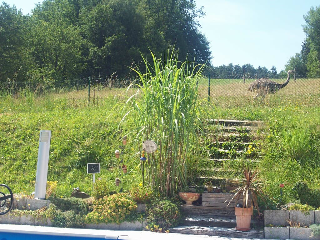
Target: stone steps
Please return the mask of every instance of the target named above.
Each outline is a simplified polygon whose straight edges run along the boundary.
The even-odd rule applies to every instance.
[[[258,129],[263,125],[263,122],[257,121],[219,120],[215,119],[211,119],[206,126],[205,133],[205,139],[208,155],[207,159],[202,160],[202,166],[199,170],[199,176],[196,183],[199,186],[209,182],[214,186],[214,193],[203,192],[199,200],[193,203],[193,206],[186,206],[182,207],[183,220],[178,227],[169,230],[173,233],[178,233],[236,238],[264,238],[263,225],[263,221],[252,219],[251,224],[252,230],[245,232],[236,230],[236,217],[234,211],[237,202],[234,200],[228,205],[234,194],[230,192],[237,188],[240,180],[238,179],[231,179],[227,177],[236,173],[233,170],[224,168],[225,164],[230,161],[236,161],[244,157],[253,162],[259,162],[260,158],[259,154],[251,155],[248,152],[253,148],[258,151],[259,146],[256,142]]]
[[[183,206],[182,208],[183,220],[180,225],[180,226],[170,229],[170,233],[177,233],[199,235],[218,236],[222,237],[243,238],[264,238],[263,226],[263,222],[259,222],[253,218],[252,223],[252,228],[249,232],[236,231],[236,218],[234,212],[234,208],[224,208],[216,209],[211,207],[199,206]]]

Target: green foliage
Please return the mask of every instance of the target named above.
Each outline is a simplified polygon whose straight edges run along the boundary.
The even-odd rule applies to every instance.
[[[311,107],[311,108],[294,107],[287,105],[283,107],[278,107],[274,109],[268,118],[269,130],[262,146],[265,155],[260,165],[261,169],[261,173],[266,182],[265,183],[266,192],[271,196],[278,200],[282,199],[285,203],[292,201],[292,189],[297,182],[302,181],[306,181],[311,188],[319,188],[320,166],[320,154],[319,141],[320,137],[318,128],[319,122],[319,111]],[[281,197],[279,184],[285,183]]]
[[[307,40],[309,48],[309,51],[307,57],[307,61],[308,77],[320,77],[319,65],[320,57],[320,30],[319,26],[320,16],[320,7],[312,7],[309,11],[304,17],[306,24],[304,27],[304,30],[307,36]]]
[[[319,237],[320,235],[320,224],[313,224],[309,226],[312,230],[312,236],[315,237]]]
[[[28,70],[28,59],[26,55],[26,51],[27,47],[26,45],[25,38],[27,31],[26,26],[27,18],[23,16],[21,11],[18,11],[15,7],[11,7],[3,1],[0,7],[0,57],[1,55],[0,62],[0,83],[1,91],[5,91],[11,94],[13,94],[21,87],[21,83],[25,78],[26,71]]]
[[[315,208],[319,208],[320,206],[320,200],[319,202],[320,196],[320,190],[318,189],[310,189],[306,183],[304,182],[299,182],[297,183],[296,183],[293,189],[293,193],[297,195],[299,200],[300,200],[301,204],[306,204],[311,206]]]
[[[93,194],[92,194],[95,199],[99,199],[105,197],[103,196],[108,196],[113,194],[116,193],[116,188],[114,184],[114,182],[112,182],[112,184],[106,179],[102,179],[97,181],[96,182],[94,186]]]
[[[160,200],[152,202],[149,206],[148,204],[146,212],[147,216],[147,223],[148,229],[155,231],[155,230],[159,230],[159,228],[166,230],[171,227],[173,227],[177,225],[181,219],[181,214],[179,209],[178,206],[169,200]]]
[[[130,193],[129,193],[133,200],[138,203],[150,203],[153,197],[153,193],[151,188],[145,187],[141,185],[137,186],[133,186],[130,190]]]
[[[307,204],[303,204],[295,203],[296,204],[291,204],[288,208],[288,210],[295,210],[305,212],[307,212],[310,213],[308,212],[316,209],[314,207]]]
[[[170,56],[163,62],[159,59],[153,56],[153,65],[152,69],[145,61],[147,72],[144,74],[138,72],[140,79],[139,89],[142,93],[141,99],[134,95],[126,102],[132,104],[129,112],[133,110],[136,112],[137,116],[135,129],[139,129],[138,134],[141,142],[147,139],[152,139],[158,144],[159,148],[157,152],[149,156],[150,160],[146,166],[148,175],[152,177],[150,183],[153,189],[166,196],[173,195],[179,188],[187,185],[187,170],[192,158],[189,146],[192,140],[197,141],[192,137],[195,137],[195,123],[197,119],[197,113],[196,109],[197,105],[198,88],[197,81],[202,70],[201,66],[197,67],[190,66],[187,62],[182,63],[178,62],[174,53],[169,52]]]
[[[119,224],[124,221],[128,219],[132,219],[131,216],[136,211],[134,211],[137,207],[136,203],[134,202],[128,194],[124,193],[115,194],[110,196],[106,196],[93,202],[93,211],[89,213],[86,217],[86,223],[115,223]]]
[[[0,40],[1,66],[0,83],[5,83],[9,80],[8,84],[3,84],[1,89],[16,90],[27,87],[40,92],[49,88],[74,87],[74,79],[93,76],[107,78],[115,74],[123,78],[132,77],[129,66],[143,67],[139,65],[141,53],[149,56],[149,49],[160,55],[170,47],[174,46],[180,49],[179,58],[184,60],[188,57],[194,61],[204,63],[210,60],[209,43],[198,30],[197,17],[203,15],[190,0],[168,1],[163,1],[159,4],[152,1],[136,0],[90,1],[69,1],[59,0],[55,1],[45,0],[35,8],[30,16],[24,16],[15,8],[10,8],[8,4],[3,3],[0,8],[1,34]]]
[[[88,213],[88,205],[83,199],[71,197],[72,198],[51,198],[49,199],[51,202],[53,204],[59,209],[64,212],[69,211],[73,211],[75,215],[76,214],[85,215]]]
[[[84,220],[84,216],[77,214],[72,210],[66,211],[62,211],[55,206],[54,204],[50,204],[50,205],[47,211],[47,216],[51,219],[52,223],[52,226],[56,227],[71,228],[79,228],[83,227],[85,222]]]

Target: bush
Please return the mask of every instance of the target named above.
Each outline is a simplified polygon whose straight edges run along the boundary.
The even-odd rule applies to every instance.
[[[93,211],[89,213],[86,217],[86,223],[115,223],[119,224],[127,220],[131,220],[137,206],[130,196],[124,193],[120,193],[109,196],[106,196],[100,199],[95,200],[93,203]]]
[[[302,204],[307,204],[316,208],[320,207],[320,200],[319,202],[320,196],[320,190],[318,189],[310,189],[307,184],[308,183],[303,182],[300,182],[296,183],[293,189],[292,189],[294,194],[297,196],[301,203]]]
[[[73,197],[69,198],[52,198],[50,199],[51,203],[55,205],[57,208],[63,212],[72,210],[75,214],[86,215],[88,212],[88,204],[83,200],[79,198],[76,198]]]
[[[288,209],[289,210],[295,210],[303,212],[308,212],[314,210],[315,210],[315,208],[309,205],[305,204],[300,204],[296,203],[294,204],[289,206]]]
[[[114,186],[110,184],[107,180],[97,180],[94,186],[93,194],[92,194],[95,199],[99,199],[112,194],[116,193],[116,190]]]
[[[50,204],[49,208],[48,209],[47,216],[51,219],[53,227],[58,227],[71,228],[80,227],[78,228],[84,227],[84,222],[85,224],[84,218],[82,215],[76,214],[74,210],[66,211],[64,212],[57,208],[54,204]]]
[[[148,205],[146,213],[147,213],[147,226],[151,231],[155,230],[155,229],[160,231],[168,229],[168,228],[176,226],[179,222],[181,218],[181,214],[179,209],[178,206],[169,200],[159,200],[161,201],[157,201],[152,204]]]
[[[150,203],[151,200],[153,195],[152,192],[152,190],[146,187],[138,186],[139,187],[134,187],[130,190],[130,194],[134,201],[138,203]]]

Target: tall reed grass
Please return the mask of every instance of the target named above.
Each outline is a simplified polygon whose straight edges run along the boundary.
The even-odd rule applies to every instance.
[[[146,60],[146,74],[137,71],[140,78],[139,89],[141,92],[141,98],[134,98],[130,99],[138,116],[136,120],[143,140],[151,139],[157,143],[159,149],[153,154],[149,154],[146,166],[147,176],[153,188],[168,196],[172,195],[180,189],[187,186],[188,182],[187,170],[192,157],[189,151],[189,144],[195,134],[195,123],[197,119],[196,107],[198,98],[198,86],[197,82],[201,74],[202,66],[192,66],[186,62],[178,62],[173,54],[164,63],[153,55],[153,67],[148,66]]]

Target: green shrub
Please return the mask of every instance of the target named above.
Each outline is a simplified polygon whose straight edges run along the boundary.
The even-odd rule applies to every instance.
[[[296,203],[294,204],[289,206],[288,209],[289,210],[295,210],[304,212],[308,212],[312,210],[314,210],[316,209],[312,206],[306,204],[302,204]]]
[[[73,210],[67,211],[64,212],[57,208],[54,204],[50,204],[50,205],[47,211],[47,216],[51,219],[52,223],[52,226],[56,227],[73,228],[80,227],[78,228],[84,227],[85,222],[83,216],[79,214],[76,214]]]
[[[138,187],[132,187],[131,191],[130,189],[130,194],[134,201],[138,203],[150,203],[151,200],[153,196],[152,191],[152,190],[146,187],[140,186],[136,186]]]
[[[319,237],[320,235],[320,224],[314,224],[310,225],[310,227],[312,231],[312,237]]]
[[[57,208],[63,212],[68,211],[72,211],[76,214],[85,215],[88,213],[88,205],[83,199],[71,197],[72,198],[54,198],[50,199],[51,203],[55,205]]]
[[[137,207],[135,203],[129,195],[124,193],[115,194],[110,196],[106,196],[102,198],[98,199],[93,202],[93,211],[89,213],[86,217],[86,223],[115,223],[119,224],[127,220],[130,221],[132,218],[132,214],[134,214]]]
[[[316,208],[320,207],[320,200],[319,202],[320,196],[320,190],[318,189],[310,189],[307,184],[308,183],[303,182],[300,182],[296,183],[293,189],[293,193],[297,195],[299,200],[300,200],[301,204],[307,204]]]
[[[160,200],[148,205],[146,213],[147,215],[147,228],[151,230],[151,231],[155,230],[159,230],[159,231],[168,229],[168,228],[176,226],[179,222],[181,218],[181,214],[179,209],[178,206],[169,200]]]
[[[98,180],[97,182],[96,180],[94,187],[93,194],[92,194],[95,199],[99,199],[112,194],[116,193],[116,188],[115,190],[114,184],[112,185],[106,180]]]

